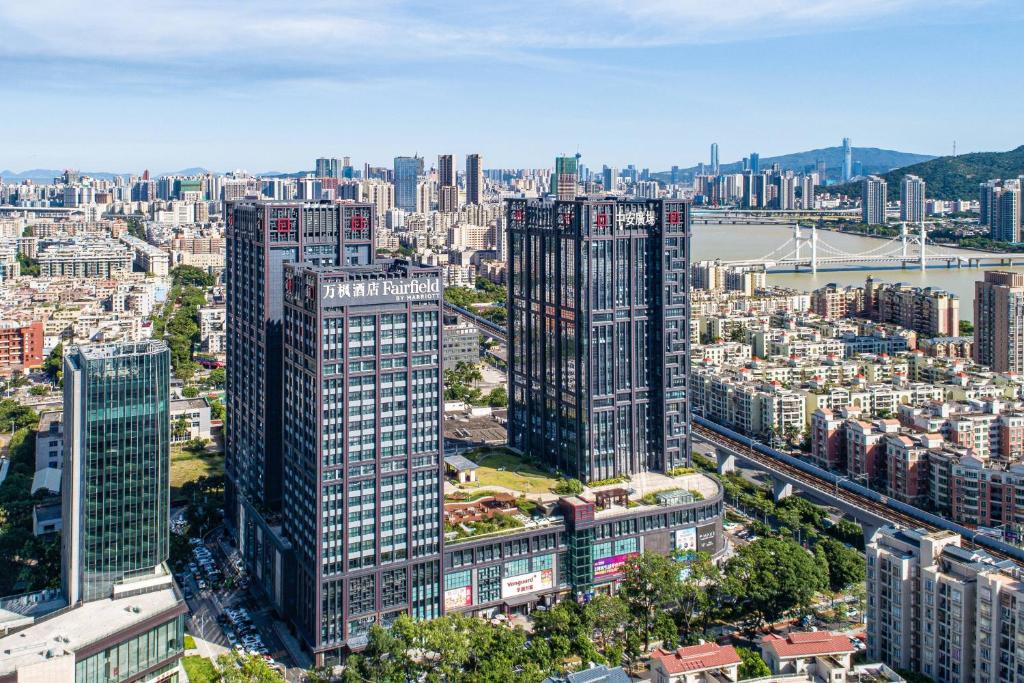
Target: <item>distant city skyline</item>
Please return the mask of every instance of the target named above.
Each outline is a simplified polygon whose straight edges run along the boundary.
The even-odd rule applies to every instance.
[[[71,167],[122,172],[201,166],[214,169],[299,170],[319,155],[343,155],[380,164],[398,155],[483,152],[489,167],[527,167],[581,149],[587,158],[619,167],[635,161],[654,168],[706,160],[710,142],[719,142],[723,164],[756,149],[764,156],[834,145],[846,135],[861,145],[939,155],[950,153],[955,138],[960,152],[1007,150],[1022,142],[1014,113],[1024,102],[1020,89],[1007,88],[1004,73],[977,65],[1016,63],[1024,8],[1008,0],[878,1],[792,0],[783,4],[743,2],[724,8],[697,2],[640,1],[473,3],[457,2],[432,12],[407,4],[304,3],[287,7],[267,1],[217,4],[151,2],[144,12],[123,0],[94,4],[85,12],[66,0],[45,0],[0,6],[0,57],[8,103],[0,169]],[[898,64],[928,64],[914,79],[900,82],[901,96],[879,107],[877,91]],[[747,68],[753,56],[761,63],[792,65],[801,82],[787,83]],[[969,106],[921,107],[942,97],[959,98],[966,92],[1002,92],[1001,98],[970,97]],[[581,89],[581,78],[603,86],[595,91]],[[645,125],[625,125],[636,116]]]

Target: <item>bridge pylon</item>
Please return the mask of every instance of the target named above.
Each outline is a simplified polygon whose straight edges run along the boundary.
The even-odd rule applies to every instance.
[[[919,249],[919,255],[917,261],[921,271],[926,270],[927,263],[926,250],[926,242],[927,236],[924,222],[922,221],[919,226],[919,231],[917,237],[911,237],[906,222],[901,222],[901,254],[900,256],[905,267],[907,262],[912,262],[909,246],[913,245],[917,245]]]
[[[812,273],[817,273],[817,239],[816,224],[811,224],[809,236],[804,234],[799,223],[794,223],[793,226],[794,231],[793,236],[795,247],[796,267],[799,268],[799,264],[802,254],[802,248],[805,243],[809,244],[810,248],[810,265]]]

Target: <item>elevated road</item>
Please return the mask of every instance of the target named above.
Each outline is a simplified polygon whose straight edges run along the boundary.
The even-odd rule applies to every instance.
[[[446,301],[444,304],[445,310],[458,317],[477,326],[485,336],[496,340],[503,343],[507,343],[507,333],[505,327],[497,324],[470,311],[464,308],[457,306]]]
[[[892,524],[907,528],[923,528],[929,531],[947,530],[960,534],[965,547],[982,549],[998,559],[1024,564],[1024,550],[945,519],[936,515],[884,496],[842,477],[747,439],[726,433],[730,431],[700,417],[694,417],[692,427],[693,436],[735,457],[786,481],[818,498],[825,500],[869,525]]]

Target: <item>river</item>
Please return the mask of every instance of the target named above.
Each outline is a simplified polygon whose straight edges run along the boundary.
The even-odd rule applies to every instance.
[[[961,319],[973,320],[974,282],[983,279],[984,268],[946,268],[944,264],[935,263],[922,272],[916,264],[904,269],[873,266],[851,267],[841,270],[822,271],[813,274],[805,270],[798,272],[768,272],[768,283],[808,291],[833,282],[839,285],[863,285],[866,277],[871,274],[877,282],[905,282],[917,286],[930,286],[942,288],[959,296]],[[709,225],[697,224],[693,226],[692,260],[731,260],[758,259],[770,253],[792,237],[792,228],[778,225]],[[879,239],[829,231],[818,231],[818,240],[846,253],[863,253],[877,248],[883,243]],[[935,251],[970,254],[970,251],[936,246]],[[994,265],[986,269],[1009,269],[1024,272],[1024,266],[1009,267]],[[809,245],[805,245],[803,253],[809,256]],[[916,247],[910,246],[911,254],[916,253]]]

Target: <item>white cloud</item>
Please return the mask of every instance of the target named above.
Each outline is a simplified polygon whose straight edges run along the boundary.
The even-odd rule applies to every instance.
[[[239,0],[231,2],[208,2],[196,0],[107,0],[85,4],[77,0],[34,0],[0,3],[0,56],[113,59],[190,59],[221,56],[265,62],[280,59],[351,60],[372,51],[377,59],[441,56],[436,51],[493,52],[509,49],[631,47],[734,41],[853,28],[891,16],[916,11],[932,15],[946,7],[984,4],[986,0],[734,0],[730,3],[694,0],[524,0],[511,4],[466,1],[430,4],[394,2],[309,1],[285,4],[274,0]]]

